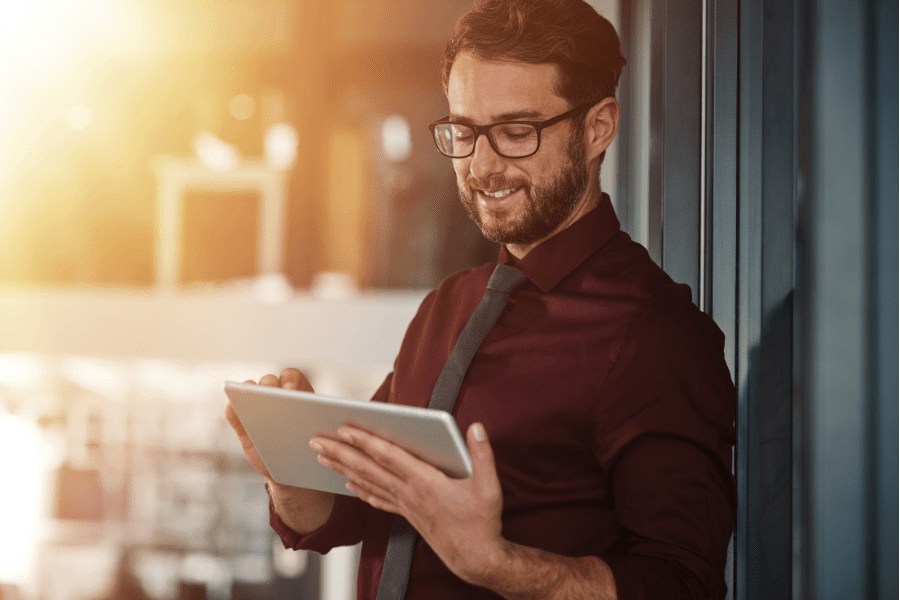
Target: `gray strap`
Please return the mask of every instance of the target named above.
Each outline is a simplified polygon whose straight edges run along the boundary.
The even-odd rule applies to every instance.
[[[378,589],[376,600],[402,600],[405,595],[417,532],[409,522],[402,515],[396,515],[393,521]]]
[[[437,380],[428,407],[452,412],[465,374],[476,351],[500,317],[513,290],[525,281],[525,275],[517,268],[505,265],[497,265],[488,283],[486,291],[459,337]],[[403,600],[407,586],[417,532],[404,517],[397,515],[393,522],[376,600]]]
[[[526,279],[524,273],[515,267],[504,265],[497,265],[488,283],[486,291],[459,337],[437,380],[428,407],[452,412],[465,374],[474,355],[500,317],[512,291]]]

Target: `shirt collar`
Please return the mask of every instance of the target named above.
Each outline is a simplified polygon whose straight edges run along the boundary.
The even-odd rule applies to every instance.
[[[526,277],[546,294],[577,267],[609,241],[620,229],[620,225],[608,195],[603,193],[597,207],[560,232],[533,248],[522,260],[518,261],[503,245],[497,261],[502,264],[514,264],[525,273]]]

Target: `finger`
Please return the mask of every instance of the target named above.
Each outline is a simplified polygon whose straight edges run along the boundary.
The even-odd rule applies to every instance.
[[[361,472],[349,466],[321,454],[316,458],[320,464],[346,477],[348,481],[346,487],[364,501],[379,509],[398,513],[396,498],[392,492],[381,487]]]
[[[233,428],[238,435],[246,435],[246,431],[239,419],[232,405],[228,403],[225,410],[225,417],[230,426]]]
[[[228,403],[225,410],[225,417],[228,422],[231,426],[235,428],[239,426],[242,428],[240,421],[232,405]]]
[[[379,465],[402,481],[406,481],[413,475],[427,479],[432,479],[443,475],[439,470],[411,454],[399,446],[380,437],[355,427],[345,426],[338,429],[338,434],[341,439],[358,448]]]
[[[351,472],[346,485],[347,489],[354,493],[362,500],[379,509],[399,514],[401,512],[399,498],[394,494],[382,488],[368,480],[354,477]]]
[[[295,368],[287,368],[281,371],[280,377],[281,387],[288,389],[300,390],[308,392],[313,392],[313,388],[307,378],[302,372]]]
[[[279,377],[273,374],[267,374],[259,379],[259,385],[274,387],[280,387],[280,381]]]
[[[323,455],[318,455],[319,462],[324,465],[347,478],[347,487],[363,499],[377,498],[381,505],[397,505],[396,493],[380,484],[377,480],[352,467],[338,461],[330,459]]]
[[[500,488],[493,453],[484,425],[476,422],[469,427],[467,433],[467,444],[473,463],[473,480],[483,493],[490,495]]]
[[[249,384],[256,385],[256,382],[253,380],[248,379],[243,382],[245,384]]]
[[[377,509],[392,513],[399,514],[399,509],[395,503],[355,484],[355,483],[349,480],[345,487],[362,500]]]
[[[338,440],[321,437],[314,437],[310,442],[310,447],[319,452],[318,459],[320,463],[340,474],[371,492],[383,497],[395,497],[402,483],[397,476],[384,468],[359,448]]]

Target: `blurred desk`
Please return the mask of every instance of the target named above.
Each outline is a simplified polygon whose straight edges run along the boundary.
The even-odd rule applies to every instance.
[[[172,292],[102,289],[0,287],[0,352],[22,352],[101,357],[115,359],[154,358],[185,363],[224,361],[264,362],[287,365],[320,364],[390,370],[405,331],[426,291],[365,292],[344,300],[322,299],[299,293],[283,304],[264,305],[244,291]]]
[[[391,368],[407,327],[426,291],[346,293],[346,299],[330,299],[281,287],[265,293],[265,278],[188,291],[70,288],[0,287],[0,356],[13,355],[4,375],[19,382],[1,388],[21,413],[49,424],[61,446],[55,463],[48,461],[41,477],[57,478],[63,459],[80,469],[94,469],[103,483],[101,521],[85,522],[75,529],[47,526],[55,522],[49,499],[31,498],[44,514],[34,568],[22,577],[36,597],[52,600],[78,600],[101,597],[96,586],[111,583],[123,551],[136,549],[141,584],[176,585],[193,557],[202,556],[219,571],[213,584],[252,583],[261,585],[272,579],[271,532],[268,526],[267,498],[258,475],[246,464],[224,418],[222,380],[257,376],[279,366],[297,366],[310,373],[318,391],[348,397],[368,398]],[[335,550],[322,560],[323,597],[333,600],[330,591],[355,580],[356,549]],[[23,373],[31,363],[38,365],[34,374]],[[71,503],[72,493],[60,494]],[[23,353],[20,366],[14,354]]]

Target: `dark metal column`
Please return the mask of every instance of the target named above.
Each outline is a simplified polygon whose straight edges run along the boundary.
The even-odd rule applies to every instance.
[[[803,33],[809,76],[800,89],[810,115],[801,132],[801,170],[805,187],[802,197],[799,260],[804,276],[801,288],[802,333],[798,353],[806,362],[800,387],[805,411],[802,515],[804,572],[797,589],[805,596],[822,599],[896,597],[897,583],[896,507],[897,435],[897,289],[897,5],[879,0],[848,2],[809,0]]]
[[[760,341],[762,266],[761,236],[762,226],[762,96],[763,76],[762,59],[763,37],[763,20],[762,3],[758,1],[740,2],[740,68],[738,134],[739,143],[738,170],[738,255],[735,267],[737,278],[736,365],[734,376],[738,394],[736,462],[735,467],[738,490],[738,515],[735,538],[735,597],[742,600],[752,598],[752,584],[758,572],[753,557],[759,552],[756,538],[752,533],[756,527],[755,510],[759,480],[757,464],[758,437],[753,426],[758,383],[758,364],[750,360]]]
[[[869,14],[869,30],[874,39],[869,42],[871,73],[869,90],[872,108],[869,129],[870,148],[874,156],[872,177],[873,205],[869,214],[871,235],[868,279],[872,298],[870,316],[871,352],[874,356],[873,394],[875,405],[870,417],[871,429],[871,459],[877,464],[871,486],[873,503],[870,515],[876,561],[873,588],[877,598],[898,598],[898,518],[897,501],[898,479],[898,373],[898,277],[898,198],[900,194],[898,173],[898,2],[891,0],[878,0],[871,8]]]
[[[865,117],[864,3],[836,3],[825,0],[813,4],[813,129],[810,192],[812,204],[810,247],[805,263],[809,276],[809,351],[813,362],[808,376],[810,400],[810,505],[806,507],[812,543],[807,556],[816,566],[810,582],[810,596],[824,599],[871,597],[866,584],[865,453],[867,377],[866,368],[865,201],[868,191],[865,177],[867,153]]]
[[[796,152],[795,3],[790,0],[761,0],[740,3],[740,85],[738,199],[736,378],[738,393],[736,472],[738,483],[739,509],[735,549],[735,596],[741,598],[791,598],[792,574],[793,423],[794,419],[792,383],[793,305],[795,238]]]
[[[738,188],[737,184],[738,148],[737,130],[738,120],[738,0],[707,0],[705,19],[705,73],[704,156],[704,194],[701,205],[702,235],[700,242],[700,306],[711,315],[725,334],[725,357],[733,377],[737,374],[737,314]],[[729,591],[727,600],[734,598],[735,544],[732,538],[726,570]]]
[[[694,301],[698,303],[700,286],[699,257],[701,178],[701,115],[702,3],[690,0],[655,0],[652,7],[649,201],[650,209],[649,252],[675,281],[691,285]]]
[[[738,187],[737,183],[738,153],[737,127],[738,123],[738,0],[709,0],[707,4],[706,27],[707,58],[706,62],[705,169],[705,199],[704,213],[705,227],[701,250],[705,267],[700,276],[706,279],[704,307],[726,334],[725,356],[733,375],[735,371],[735,350]]]

